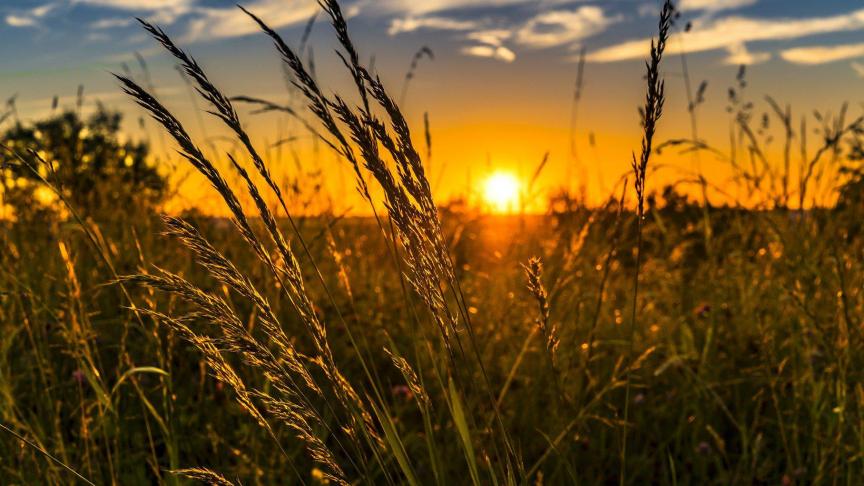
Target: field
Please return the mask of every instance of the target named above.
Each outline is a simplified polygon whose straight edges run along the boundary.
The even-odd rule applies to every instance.
[[[3,187],[16,216],[0,223],[0,484],[399,484],[857,484],[864,473],[864,293],[864,213],[860,158],[864,121],[841,114],[827,118],[806,146],[781,108],[769,112],[788,130],[779,161],[759,149],[758,118],[743,104],[733,116],[740,152],[727,156],[754,202],[717,205],[652,184],[653,158],[659,148],[717,156],[702,140],[655,141],[653,132],[662,121],[664,47],[675,10],[666,2],[647,64],[642,142],[634,141],[633,169],[603,204],[593,206],[566,192],[551,198],[546,213],[493,214],[464,204],[435,202],[424,168],[423,130],[407,126],[397,102],[359,60],[337,2],[322,2],[358,92],[347,101],[323,88],[290,47],[260,19],[310,108],[309,129],[351,166],[369,215],[298,214],[289,200],[317,196],[315,188],[283,186],[247,134],[234,105],[186,52],[156,26],[143,26],[178,61],[208,107],[235,136],[239,152],[218,165],[147,88],[120,74],[118,83],[161,126],[180,154],[179,161],[201,174],[220,201],[224,216],[191,211],[165,216],[143,153],[114,146],[111,120],[88,130],[73,114],[35,136],[10,131],[4,139],[4,168],[30,183]],[[113,166],[83,183],[81,153],[124,151]],[[701,177],[690,184],[707,192],[713,183]]]

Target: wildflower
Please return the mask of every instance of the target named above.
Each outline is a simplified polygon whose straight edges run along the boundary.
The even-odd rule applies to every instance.
[[[316,484],[330,484],[330,481],[327,476],[321,469],[317,468],[313,468],[311,471],[311,476],[313,480],[314,480]]]
[[[73,371],[71,375],[74,381],[78,383],[79,385],[83,384],[85,379],[85,375],[81,369],[75,369],[77,370]]]
[[[397,397],[401,397],[409,401],[414,395],[410,387],[406,385],[396,385],[391,388],[392,394]]]

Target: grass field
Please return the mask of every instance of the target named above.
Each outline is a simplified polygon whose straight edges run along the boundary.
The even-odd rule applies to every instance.
[[[354,169],[358,191],[369,204],[368,216],[297,214],[237,114],[236,101],[223,95],[198,64],[156,26],[143,26],[180,63],[208,106],[238,141],[239,154],[217,165],[148,89],[122,75],[118,82],[164,129],[187,165],[200,173],[223,202],[225,217],[194,212],[160,217],[158,205],[111,196],[124,178],[97,180],[98,205],[61,181],[53,161],[64,157],[4,141],[4,164],[52,195],[54,211],[23,211],[0,225],[0,483],[5,484],[325,484],[857,484],[864,473],[864,335],[864,243],[858,150],[864,137],[863,121],[844,114],[822,120],[821,132],[799,147],[789,118],[785,150],[778,161],[762,150],[744,105],[733,117],[740,152],[726,155],[756,203],[714,205],[651,184],[654,154],[661,150],[691,150],[714,157],[713,148],[700,140],[654,141],[654,130],[662,121],[664,44],[675,12],[667,1],[647,64],[642,146],[634,140],[633,172],[619,182],[606,204],[594,207],[566,193],[551,201],[547,214],[493,214],[462,205],[438,205],[424,171],[424,156],[393,97],[359,60],[337,2],[322,2],[357,90],[349,102],[321,87],[291,48],[259,19],[310,108],[309,129]],[[713,182],[699,178],[690,184],[707,191]],[[811,205],[815,191],[832,204]],[[66,156],[78,159],[75,141]]]

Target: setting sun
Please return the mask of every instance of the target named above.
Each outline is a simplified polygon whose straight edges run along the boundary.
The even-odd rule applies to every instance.
[[[520,181],[512,173],[499,171],[492,174],[485,180],[483,196],[485,202],[492,211],[499,212],[510,212],[516,209],[519,203],[520,191]]]

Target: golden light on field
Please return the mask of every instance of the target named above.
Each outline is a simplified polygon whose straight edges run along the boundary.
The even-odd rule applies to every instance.
[[[483,198],[485,203],[490,210],[501,213],[511,212],[517,209],[519,203],[521,184],[518,178],[510,172],[498,171],[490,175],[485,181],[483,191]]]

